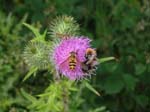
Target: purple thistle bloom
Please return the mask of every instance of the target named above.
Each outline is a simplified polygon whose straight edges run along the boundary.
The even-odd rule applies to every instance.
[[[86,49],[89,48],[90,48],[90,42],[91,40],[85,37],[78,37],[80,38],[74,37],[69,37],[71,38],[62,40],[57,44],[55,46],[52,53],[52,56],[50,57],[53,62],[53,63],[55,66],[56,70],[67,77],[72,80],[80,79],[88,75],[90,74],[88,74],[83,72],[82,69],[82,64],[80,64],[86,60],[85,57]],[[69,61],[70,53],[73,52],[76,54],[76,64],[74,69],[70,69],[69,63],[68,59]]]

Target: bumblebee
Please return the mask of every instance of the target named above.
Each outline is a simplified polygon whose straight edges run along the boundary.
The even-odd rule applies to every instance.
[[[83,62],[82,63],[82,70],[84,73],[88,73],[92,74],[95,70],[96,69],[96,65],[98,65],[97,58],[96,57],[97,55],[95,50],[91,48],[87,48],[86,50],[85,57],[86,60]]]
[[[86,57],[86,62],[87,66],[88,64],[92,64],[96,59],[96,57],[97,55],[95,50],[91,48],[87,48],[86,50],[85,59]]]

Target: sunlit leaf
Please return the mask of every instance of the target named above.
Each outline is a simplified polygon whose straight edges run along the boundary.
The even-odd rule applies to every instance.
[[[24,25],[28,28],[34,33],[35,37],[36,38],[34,38],[30,41],[44,41],[45,43],[45,39],[47,32],[47,30],[45,30],[43,34],[40,34],[39,29],[36,28],[26,23],[23,23],[23,25]]]
[[[104,112],[106,109],[106,107],[104,106],[97,108],[93,111],[96,112]]]
[[[105,57],[107,58],[103,58],[99,59],[99,63],[103,63],[108,61],[115,60],[115,57]]]
[[[70,87],[72,88],[69,88],[69,90],[74,91],[78,91],[78,89],[74,87]]]
[[[33,102],[37,101],[36,98],[24,91],[25,90],[21,88],[21,94],[27,99],[33,103]]]
[[[35,75],[35,74],[38,69],[37,67],[32,67],[25,77],[24,77],[23,81],[27,80],[31,75]]]
[[[46,93],[45,93],[37,95],[37,96],[42,97],[48,96],[52,93],[50,92]]]
[[[36,37],[40,37],[39,29],[37,29],[29,24],[25,23],[22,24],[24,25],[32,31]]]

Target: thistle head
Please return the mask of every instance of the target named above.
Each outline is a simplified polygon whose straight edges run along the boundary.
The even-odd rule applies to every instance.
[[[48,55],[50,48],[49,50],[49,45],[44,42],[40,41],[30,41],[26,47],[25,48],[23,55],[25,61],[29,66],[30,67],[37,67],[39,69],[44,69],[48,68],[49,64],[48,59]]]
[[[49,32],[51,36],[53,39],[58,38],[63,38],[65,36],[75,36],[79,34],[79,26],[76,22],[73,17],[69,16],[59,16],[61,17],[57,17],[55,20],[51,22],[50,27],[50,32]]]
[[[89,67],[92,65],[86,65],[86,61],[88,61],[85,56],[86,55],[86,51],[89,47],[90,49],[90,42],[91,40],[85,37],[70,37],[69,39],[65,39],[59,42],[59,44],[56,44],[53,49],[53,50],[50,54],[50,59],[53,64],[54,65],[56,70],[61,74],[67,77],[72,80],[80,79],[86,77],[84,76],[89,76],[93,73],[93,69],[92,68],[92,72],[91,72],[88,71],[90,70],[88,67],[86,73],[83,69],[83,66]]]

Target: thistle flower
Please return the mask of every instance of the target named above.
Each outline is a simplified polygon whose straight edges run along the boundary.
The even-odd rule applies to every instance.
[[[85,77],[86,76],[90,76],[91,74],[91,72],[84,72],[82,69],[82,63],[86,61],[86,57],[85,57],[87,48],[90,48],[90,42],[91,40],[85,37],[70,37],[69,39],[65,39],[59,42],[56,43],[58,44],[54,44],[53,47],[52,52],[50,54],[50,59],[53,64],[54,65],[56,70],[61,74],[67,77],[72,80],[80,79]],[[93,73],[93,70],[92,71]]]

